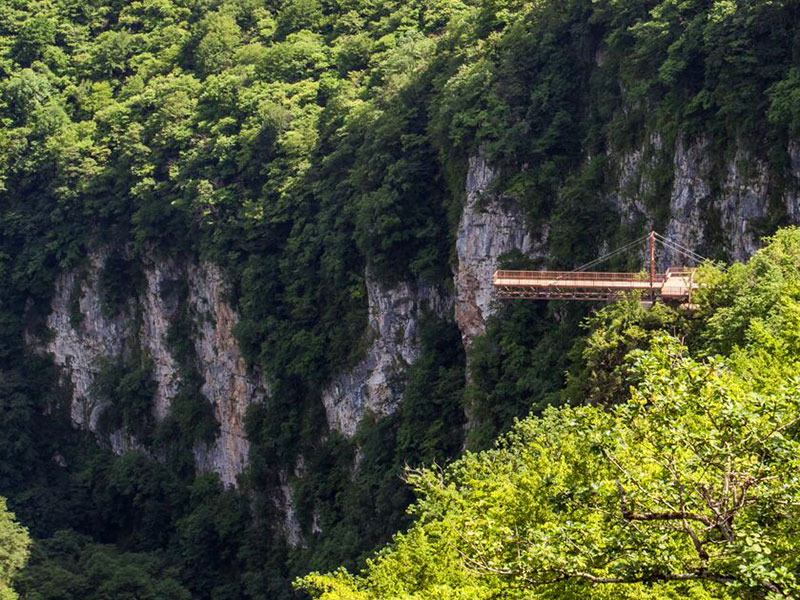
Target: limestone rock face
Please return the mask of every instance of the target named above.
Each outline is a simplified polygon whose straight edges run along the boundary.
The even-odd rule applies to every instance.
[[[73,401],[71,405],[71,420],[77,426],[96,431],[98,419],[103,407],[93,399],[90,390],[95,376],[100,369],[100,362],[104,357],[121,356],[125,353],[125,341],[130,333],[130,323],[125,311],[112,318],[105,317],[98,287],[98,274],[107,257],[106,252],[97,252],[90,255],[86,277],[77,271],[65,272],[57,279],[50,312],[46,322],[53,337],[42,347],[36,339],[28,342],[52,354],[57,365],[62,368],[70,383],[73,391]],[[81,294],[72,291],[76,286],[80,286]],[[121,446],[125,443],[121,440],[117,442]],[[75,298],[79,298],[76,307]]]
[[[222,272],[216,266],[209,263],[189,264],[187,268],[190,307],[196,316],[196,334],[193,340],[199,369],[204,381],[201,391],[212,403],[220,429],[218,437],[210,447],[195,448],[195,458],[201,469],[219,473],[223,482],[233,484],[237,476],[246,466],[249,448],[244,427],[244,415],[248,406],[263,399],[266,387],[261,381],[248,372],[246,364],[234,337],[233,330],[239,317],[225,299],[226,288]]]
[[[713,151],[707,139],[702,138],[692,141],[678,139],[675,144],[672,163],[673,181],[669,196],[669,219],[663,234],[672,241],[694,250],[719,243],[732,260],[743,261],[750,257],[760,246],[759,222],[767,217],[770,209],[770,174],[767,163],[763,159],[752,155],[740,147],[722,167],[722,179],[711,172]],[[638,199],[650,191],[651,182],[646,173],[650,166],[642,148],[616,158],[620,173],[619,193],[615,195],[621,219],[629,222],[638,217],[652,223],[652,217]],[[800,145],[793,143],[788,148],[795,184],[786,191],[780,200],[790,222],[800,222],[800,195],[796,186],[800,180]],[[659,260],[660,269],[681,264],[682,259],[673,252],[663,251]],[[661,151],[661,141],[658,136],[652,136],[647,144]]]
[[[348,436],[354,435],[360,421],[367,411],[380,416],[391,414],[397,408],[402,390],[405,370],[416,360],[420,352],[420,344],[418,332],[420,318],[427,312],[441,316],[447,313],[451,303],[446,293],[438,287],[419,282],[415,284],[403,282],[389,288],[375,279],[368,270],[366,276],[369,313],[369,330],[373,340],[363,360],[352,369],[337,376],[321,394],[330,428]]]
[[[192,321],[192,367],[201,375],[201,393],[211,404],[220,428],[215,442],[194,447],[195,464],[202,470],[217,472],[225,483],[233,485],[246,464],[249,446],[243,424],[246,407],[265,398],[269,388],[261,376],[249,372],[233,335],[238,316],[226,299],[225,273],[210,263],[182,258],[145,257],[142,261],[143,287],[112,316],[104,313],[99,280],[110,250],[100,247],[91,253],[85,267],[58,276],[47,325],[53,335],[44,340],[28,339],[33,346],[52,355],[74,393],[70,412],[74,425],[96,432],[103,408],[92,395],[92,384],[104,360],[124,360],[140,349],[152,359],[156,388],[152,410],[157,421],[167,417],[181,385],[181,368],[166,339],[175,321],[188,313]],[[491,278],[504,255],[516,249],[534,259],[546,258],[550,234],[546,226],[532,228],[513,199],[495,191],[492,186],[498,175],[481,151],[470,159],[465,184],[466,197],[455,239],[454,291],[422,281],[407,281],[388,286],[366,272],[370,345],[362,361],[334,377],[321,394],[330,429],[352,437],[365,414],[388,415],[395,411],[402,398],[406,370],[420,356],[419,323],[428,311],[441,318],[455,318],[467,350],[496,308]],[[800,143],[791,143],[788,150],[794,182],[780,199],[771,196],[771,175],[766,162],[739,149],[723,167],[711,165],[711,146],[707,139],[679,141],[667,149],[659,135],[653,134],[640,149],[608,156],[617,169],[617,189],[610,195],[622,223],[651,225],[656,219],[642,199],[655,191],[654,168],[672,169],[672,184],[664,193],[670,211],[663,233],[673,241],[696,250],[719,242],[732,259],[744,260],[757,250],[760,220],[784,208],[790,222],[800,222]],[[102,440],[119,453],[143,447],[124,432],[113,432]],[[290,518],[293,513],[287,482],[281,502]],[[287,516],[287,537],[299,539],[299,527]],[[679,260],[665,251],[660,257],[661,269]]]
[[[303,546],[304,542],[302,528],[297,516],[291,488],[287,482],[287,478],[284,476],[279,487],[279,493],[275,499],[275,505],[279,512],[283,517],[281,524],[281,533],[291,547]]]
[[[491,276],[498,267],[500,257],[516,248],[528,255],[542,256],[547,242],[547,231],[541,231],[534,235],[528,230],[522,214],[512,199],[492,192],[491,185],[497,174],[481,154],[470,159],[466,183],[466,202],[462,212],[457,233],[456,248],[458,263],[455,275],[455,318],[461,331],[465,347],[469,347],[474,336],[484,333],[486,319],[492,314],[494,295]]]
[[[608,156],[617,169],[617,189],[609,195],[622,223],[633,224],[641,221],[651,226],[655,219],[642,199],[655,191],[654,174],[659,157],[666,150],[671,155],[672,186],[664,200],[669,203],[669,219],[662,234],[672,241],[696,251],[707,245],[722,243],[727,254],[732,260],[747,260],[760,246],[758,222],[768,216],[770,176],[767,163],[739,148],[724,166],[722,182],[712,174],[711,151],[709,140],[677,141],[674,147],[665,148],[661,135],[652,134],[641,148]],[[546,258],[549,234],[546,228],[536,230],[527,225],[514,200],[491,190],[497,173],[480,152],[470,159],[466,182],[466,200],[459,223],[456,243],[457,263],[455,277],[455,316],[467,349],[475,336],[484,333],[486,320],[493,312],[492,275],[502,255],[516,249],[533,258]],[[790,222],[800,223],[800,143],[791,143],[788,148],[795,185],[780,199]],[[659,267],[663,269],[686,261],[669,250],[660,250]]]
[[[697,248],[709,234],[708,228],[718,226],[724,234],[726,248],[733,259],[744,260],[756,251],[759,241],[753,227],[757,220],[766,217],[769,200],[767,196],[768,180],[767,165],[762,161],[752,159],[740,150],[725,166],[725,179],[716,197],[712,192],[708,177],[710,166],[708,144],[704,139],[688,145],[681,142],[676,145],[674,165],[675,177],[670,203],[671,220],[665,234],[669,239],[691,248]],[[744,164],[749,164],[751,173],[744,172]]]
[[[104,314],[98,280],[108,253],[104,249],[91,252],[86,270],[63,273],[57,280],[47,324],[52,336],[44,342],[31,341],[43,352],[50,353],[73,389],[71,417],[74,424],[98,434],[98,418],[104,408],[92,397],[92,384],[104,360],[119,361],[128,357],[137,345],[152,361],[156,390],[153,400],[153,412],[157,422],[165,418],[181,384],[179,364],[168,349],[167,337],[181,307],[181,290],[185,284],[188,293],[186,308],[196,321],[192,340],[195,351],[194,366],[203,378],[202,393],[212,405],[219,425],[219,434],[212,445],[198,445],[193,452],[199,469],[218,473],[225,485],[233,485],[246,464],[249,445],[245,436],[243,421],[246,408],[264,397],[266,387],[259,378],[248,372],[233,335],[238,316],[225,299],[226,288],[222,274],[215,265],[170,259],[147,259],[143,265],[144,287],[117,315],[110,317]],[[123,432],[114,432],[105,440],[118,453],[141,446]]]
[[[172,398],[177,394],[180,382],[178,376],[179,366],[167,347],[167,337],[169,329],[179,307],[178,294],[174,291],[178,286],[183,275],[183,267],[172,260],[153,262],[144,269],[145,287],[142,294],[137,298],[141,325],[138,338],[144,351],[153,361],[153,376],[157,385],[154,401],[154,413],[157,420],[163,420],[168,414]]]

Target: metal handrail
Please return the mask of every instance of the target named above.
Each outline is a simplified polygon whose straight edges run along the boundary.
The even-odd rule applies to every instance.
[[[604,272],[575,272],[553,271],[532,271],[510,270],[497,270],[494,274],[494,280],[503,279],[526,280],[562,280],[585,281],[632,281],[636,282],[649,281],[650,277],[645,273]],[[667,278],[662,274],[658,274],[653,281],[663,282]]]

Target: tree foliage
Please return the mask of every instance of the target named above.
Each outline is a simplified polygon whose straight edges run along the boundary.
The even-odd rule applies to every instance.
[[[541,416],[523,420],[491,450],[465,456],[449,468],[410,471],[408,478],[419,496],[412,508],[415,524],[369,562],[363,574],[308,575],[297,584],[323,600],[343,598],[626,598],[791,598],[800,593],[800,556],[795,541],[800,525],[796,513],[800,498],[797,476],[800,361],[795,347],[797,326],[790,326],[800,307],[800,229],[781,230],[749,263],[723,271],[707,266],[700,301],[699,321],[683,329],[695,352],[675,338],[675,319],[668,319],[644,341],[635,334],[629,339],[634,348],[624,356],[624,379],[631,385],[629,397],[610,408],[590,405],[549,409]],[[619,319],[601,318],[593,337],[606,339],[619,333]],[[653,315],[641,314],[640,324],[653,323]]]
[[[14,515],[8,511],[5,498],[0,497],[0,599],[5,600],[16,600],[18,596],[14,590],[14,580],[18,573],[25,565],[28,557],[30,542],[27,530],[18,524],[14,519]]]
[[[91,543],[89,538],[67,531],[59,531],[51,538],[37,542],[31,554],[30,565],[18,582],[23,597],[39,600],[56,599],[73,600],[114,598],[136,600],[189,600],[192,595],[175,580],[177,573],[165,567],[156,555],[120,552],[112,547]]]

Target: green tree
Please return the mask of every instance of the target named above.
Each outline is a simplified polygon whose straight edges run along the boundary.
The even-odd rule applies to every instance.
[[[19,588],[24,598],[34,598],[38,600],[103,600],[111,598],[122,600],[189,600],[193,596],[176,580],[177,570],[166,567],[162,556],[153,554],[122,552],[111,546],[92,543],[89,537],[80,535],[70,530],[59,530],[51,537],[37,542],[32,551],[29,566],[19,578]]]
[[[800,488],[793,473],[800,443],[794,433],[800,407],[794,378],[770,393],[760,393],[721,360],[694,361],[676,340],[666,337],[655,340],[651,350],[632,353],[634,375],[641,381],[628,402],[610,412],[599,408],[551,409],[542,417],[522,421],[497,449],[478,455],[468,455],[447,471],[421,470],[409,476],[420,497],[413,509],[417,525],[376,558],[361,577],[309,575],[300,584],[324,600],[352,597],[460,598],[468,588],[478,590],[477,598],[499,593],[508,598],[581,598],[636,597],[645,592],[642,583],[693,595],[782,598],[794,597],[800,588],[796,577],[800,556],[793,541],[799,527],[790,508],[800,502]]]
[[[33,62],[42,58],[47,48],[56,42],[56,21],[46,14],[33,15],[22,24],[16,37],[15,57],[21,64],[29,65]]]
[[[197,45],[195,55],[199,69],[205,74],[217,73],[233,65],[234,52],[241,42],[241,31],[235,19],[229,14],[215,12],[208,15],[200,25],[200,29],[203,34]]]
[[[616,355],[620,370],[602,366],[611,374],[606,383],[621,396],[612,408],[592,405],[546,410],[542,416],[524,419],[490,451],[465,456],[449,468],[412,470],[408,478],[419,497],[412,510],[417,522],[370,562],[360,576],[341,571],[328,575],[311,574],[297,584],[322,600],[404,598],[700,598],[775,599],[796,597],[800,590],[800,552],[795,541],[800,526],[794,509],[800,502],[800,483],[795,475],[800,447],[800,364],[797,333],[800,315],[800,229],[779,232],[749,263],[725,271],[708,266],[702,273],[696,320],[687,328],[669,311],[638,315],[627,305],[605,311],[593,321],[598,328],[580,354],[595,369],[600,355]],[[665,331],[677,328],[696,352]],[[591,373],[587,381],[596,386],[600,381]],[[623,395],[622,381],[631,388]]]
[[[319,0],[290,0],[282,2],[282,6],[277,19],[277,34],[284,37],[291,33],[297,32],[303,30],[315,31],[321,26],[324,16],[321,4]]]
[[[13,588],[14,579],[18,573],[25,565],[29,553],[30,541],[27,531],[14,520],[14,515],[8,511],[5,498],[0,497],[0,600],[15,600],[19,598]]]

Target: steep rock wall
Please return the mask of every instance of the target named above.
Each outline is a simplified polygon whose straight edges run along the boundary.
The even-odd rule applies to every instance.
[[[102,248],[92,253],[84,270],[65,273],[58,278],[47,324],[54,335],[46,341],[37,342],[41,350],[51,353],[73,387],[72,419],[75,424],[97,432],[101,407],[92,396],[90,388],[104,358],[125,358],[137,343],[153,360],[155,381],[154,416],[164,419],[180,386],[179,367],[167,344],[167,335],[183,302],[176,291],[185,283],[187,308],[195,320],[192,336],[196,367],[202,378],[202,394],[211,402],[221,430],[213,444],[195,447],[195,460],[199,469],[217,472],[225,482],[232,485],[246,463],[248,451],[243,422],[246,406],[265,397],[265,382],[249,373],[232,334],[238,316],[226,301],[224,275],[212,264],[165,258],[144,260],[144,288],[114,316],[104,314],[98,280],[108,252]],[[356,366],[336,376],[321,394],[330,428],[351,437],[368,411],[380,416],[391,414],[400,403],[406,370],[420,354],[418,326],[426,311],[448,318],[452,309],[467,349],[495,309],[491,278],[503,255],[515,249],[535,258],[546,258],[549,234],[547,229],[530,230],[514,200],[491,189],[497,174],[481,152],[470,159],[466,182],[466,198],[457,232],[454,295],[441,287],[421,282],[404,282],[388,287],[366,272],[371,342],[364,357]],[[754,224],[769,214],[770,206],[770,175],[765,163],[740,151],[725,165],[723,181],[712,184],[709,143],[701,139],[688,143],[679,141],[670,151],[672,175],[666,235],[680,244],[695,248],[707,241],[710,208],[731,257],[742,260],[755,251],[758,241]],[[622,222],[655,221],[642,199],[653,192],[653,157],[663,150],[660,136],[651,136],[641,149],[610,157],[619,170],[618,190],[612,194]],[[790,220],[800,221],[800,196],[795,185],[780,199]],[[107,440],[118,453],[138,446],[135,440],[117,431]],[[800,144],[788,147],[795,181],[800,181]],[[663,253],[662,267],[674,259]]]
[[[129,322],[141,321],[139,331],[129,331],[126,335],[132,339],[138,338],[143,350],[153,361],[153,376],[157,386],[154,398],[154,415],[159,422],[168,415],[172,398],[177,394],[180,382],[178,376],[179,366],[167,346],[167,338],[171,324],[179,307],[179,296],[174,292],[183,275],[183,268],[172,259],[147,264],[143,270],[145,286],[143,291],[136,300],[135,315],[128,315]]]
[[[366,411],[382,416],[392,414],[401,399],[404,371],[419,356],[419,343],[416,333],[421,315],[426,311],[446,316],[452,303],[456,320],[468,349],[474,336],[484,334],[486,321],[496,310],[491,278],[503,255],[516,249],[533,258],[546,258],[550,232],[544,227],[531,231],[514,199],[491,189],[498,174],[481,152],[470,159],[466,182],[466,200],[457,230],[456,253],[458,261],[454,278],[455,296],[451,299],[443,289],[418,282],[386,287],[368,273],[366,277],[369,305],[369,325],[373,340],[363,360],[353,368],[338,375],[323,392],[322,397],[330,428],[352,437]],[[665,234],[679,243],[694,248],[703,242],[708,224],[705,212],[711,206],[719,216],[720,226],[731,254],[736,259],[745,259],[755,251],[759,243],[752,225],[767,214],[769,203],[767,166],[739,151],[727,165],[726,178],[715,197],[712,193],[708,141],[700,140],[691,143],[677,142],[672,157],[673,181],[669,195],[669,219]],[[640,217],[650,224],[654,219],[641,199],[655,187],[649,173],[654,154],[639,150],[616,157],[621,179],[615,197],[620,220],[630,222]],[[800,216],[800,200],[796,192],[784,198],[788,215]],[[800,145],[790,148],[796,178],[800,181]],[[648,140],[657,152],[662,150],[662,139],[657,134]],[[674,259],[665,252],[661,259],[664,267]],[[752,165],[748,171],[742,168],[745,163]]]
[[[144,286],[113,318],[104,313],[99,283],[100,273],[107,257],[105,249],[91,252],[86,270],[64,273],[58,278],[47,322],[52,337],[45,341],[33,341],[42,352],[50,353],[70,383],[73,392],[71,415],[73,424],[99,434],[98,419],[104,407],[92,396],[92,384],[104,360],[124,360],[137,344],[152,360],[156,390],[153,400],[153,412],[156,420],[165,419],[180,386],[179,365],[168,348],[167,337],[171,326],[177,317],[181,302],[180,290],[184,281],[188,289],[187,308],[196,322],[192,341],[195,352],[195,366],[203,380],[201,392],[212,405],[220,433],[212,444],[196,446],[194,453],[198,469],[217,472],[226,485],[233,485],[247,462],[248,447],[243,422],[247,406],[262,399],[265,393],[265,384],[249,373],[233,336],[237,315],[226,301],[224,278],[218,268],[208,263],[194,263],[169,259],[149,259],[143,264]],[[119,453],[139,446],[135,440],[121,432],[113,432],[106,441]]]
[[[766,162],[740,149],[724,164],[722,182],[712,171],[710,143],[705,138],[688,142],[679,139],[671,150],[672,185],[663,201],[669,202],[668,221],[662,234],[681,245],[697,250],[721,237],[726,253],[734,260],[745,260],[759,248],[759,222],[770,215],[770,173]],[[549,232],[545,229],[531,231],[513,199],[491,190],[497,174],[482,153],[470,158],[466,184],[466,200],[459,223],[456,244],[458,262],[455,275],[455,316],[467,349],[475,336],[484,333],[486,319],[493,314],[495,298],[490,279],[502,255],[516,249],[533,258],[546,258]],[[663,143],[660,135],[652,135],[643,147],[629,152],[609,155],[618,172],[617,187],[611,197],[622,223],[642,222],[651,227],[656,218],[643,199],[655,193],[654,173]],[[788,222],[800,223],[800,143],[791,143],[788,148],[794,182],[783,192],[778,209],[785,211]],[[665,268],[681,261],[669,251],[661,250],[658,266]]]
[[[100,361],[105,357],[122,357],[125,353],[125,341],[129,336],[130,324],[125,311],[110,319],[103,311],[98,284],[98,274],[106,260],[107,252],[100,251],[90,254],[86,274],[76,270],[64,273],[57,279],[51,306],[51,312],[46,322],[52,336],[45,344],[29,338],[28,342],[43,351],[51,353],[57,365],[62,368],[71,385],[73,396],[70,413],[72,422],[77,426],[96,431],[99,417],[103,407],[92,397],[91,387],[100,368]],[[73,291],[76,286],[81,286],[79,296]],[[73,302],[78,297],[77,307]]]
[[[367,411],[382,416],[390,414],[396,409],[402,390],[404,372],[420,354],[420,344],[418,332],[421,319],[427,311],[440,317],[447,314],[451,305],[451,300],[443,289],[422,282],[412,283],[402,282],[390,288],[375,279],[368,270],[366,276],[369,315],[368,326],[372,341],[364,359],[352,369],[337,376],[321,394],[330,428],[348,437],[354,435],[361,420]]]
[[[665,233],[668,238],[690,248],[695,248],[701,245],[708,234],[709,225],[718,225],[724,233],[727,249],[733,259],[744,260],[757,249],[758,240],[752,229],[754,222],[766,216],[768,205],[767,191],[768,177],[766,165],[760,161],[754,161],[752,173],[746,177],[742,171],[742,165],[746,158],[743,152],[737,152],[736,157],[726,164],[725,173],[726,177],[717,194],[713,193],[709,177],[711,166],[707,140],[699,140],[689,145],[679,140],[675,149],[674,170],[675,178],[670,199],[670,221]],[[678,259],[667,253],[666,265]],[[719,219],[719,223],[711,224],[709,219]]]
[[[522,213],[511,198],[492,192],[491,186],[497,174],[481,153],[470,159],[466,182],[466,200],[457,230],[456,249],[458,263],[455,275],[455,319],[460,329],[465,347],[469,348],[474,337],[484,333],[486,320],[494,311],[493,303],[495,299],[492,284],[492,275],[498,267],[501,256],[515,249],[529,255],[541,257],[545,255],[548,235],[546,229],[532,233],[526,225]]]
[[[195,459],[201,469],[219,473],[223,482],[233,483],[246,465],[249,447],[244,426],[244,418],[247,407],[251,404],[262,400],[266,392],[266,385],[247,371],[247,366],[234,337],[233,330],[239,317],[225,299],[226,287],[223,274],[218,267],[209,263],[187,265],[189,303],[196,317],[196,334],[194,342],[198,368],[203,378],[202,393],[212,402],[220,430],[215,442],[210,447],[199,447],[195,449]]]
[[[793,143],[788,146],[793,182],[784,189],[780,198],[770,198],[771,187],[775,187],[767,162],[740,147],[721,167],[712,163],[714,152],[707,138],[688,141],[679,138],[672,149],[672,185],[668,196],[669,218],[663,234],[669,239],[688,248],[697,249],[720,242],[731,260],[744,261],[760,247],[760,222],[768,217],[770,210],[782,210],[790,222],[800,222],[800,145]],[[652,224],[653,216],[639,199],[653,192],[648,173],[653,167],[653,156],[662,150],[660,136],[651,136],[645,148],[623,154],[617,158],[620,173],[618,191],[615,195],[621,219],[633,221],[637,216]],[[668,250],[662,252],[659,262],[662,269],[682,260]]]
[[[800,223],[800,143],[796,142],[789,143],[788,151],[790,156],[792,177],[795,185],[795,188],[792,193],[787,194],[786,203],[787,214],[791,222],[796,223]]]

